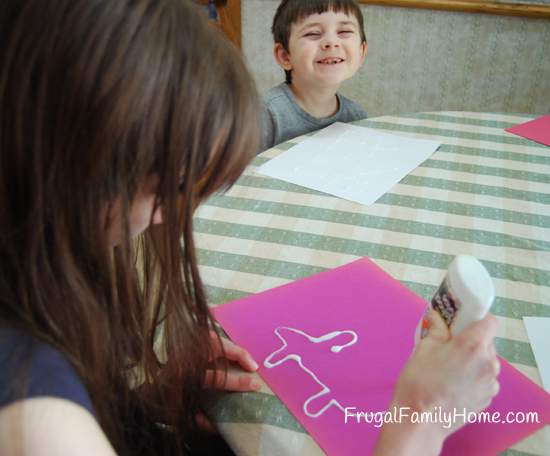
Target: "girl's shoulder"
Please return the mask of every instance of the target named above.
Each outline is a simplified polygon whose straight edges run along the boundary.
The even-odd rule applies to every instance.
[[[83,383],[67,358],[57,349],[21,331],[0,328],[0,420],[0,451],[3,455],[70,454],[113,456],[114,452],[98,423],[89,395]]]
[[[71,454],[77,454],[81,456],[115,456],[115,452],[95,418],[86,410],[77,404],[67,400],[51,397],[35,397],[35,398],[19,400],[0,409],[0,453],[4,456],[23,456]]]
[[[0,329],[0,364],[2,368],[0,372],[0,409],[20,400],[44,397],[50,397],[68,400],[77,404],[84,408],[95,417],[95,412],[88,392],[76,371],[63,353],[51,346],[22,331],[11,329]]]

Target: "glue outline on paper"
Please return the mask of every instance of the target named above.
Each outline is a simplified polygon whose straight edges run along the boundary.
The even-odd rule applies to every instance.
[[[273,364],[270,360],[281,352],[285,350],[288,345],[287,341],[279,332],[281,329],[293,332],[305,337],[312,343],[318,343],[326,341],[343,334],[351,334],[353,338],[350,342],[342,345],[335,345],[330,348],[333,353],[337,353],[351,345],[355,344],[358,339],[357,333],[351,330],[335,331],[331,332],[319,337],[314,337],[298,329],[287,327],[277,327],[274,331],[278,338],[283,342],[283,346],[273,352],[265,359],[263,364],[267,368],[273,368],[289,360],[296,361],[302,370],[309,374],[317,384],[323,388],[320,392],[308,398],[303,405],[303,410],[306,415],[312,418],[317,418],[325,412],[330,406],[334,405],[344,413],[344,409],[338,401],[331,399],[321,410],[316,413],[312,413],[308,411],[309,404],[316,399],[331,392],[331,389],[320,381],[316,375],[302,363],[302,359],[298,354],[292,353],[286,356]]]

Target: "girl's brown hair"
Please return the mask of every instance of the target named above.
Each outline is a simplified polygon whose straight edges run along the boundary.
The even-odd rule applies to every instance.
[[[254,85],[238,54],[188,1],[180,0],[3,0],[0,5],[0,240],[0,326],[20,329],[60,349],[72,363],[89,391],[101,425],[120,454],[159,454],[182,450],[182,443],[195,429],[195,416],[200,407],[202,385],[210,354],[208,332],[212,324],[199,274],[193,239],[193,210],[208,194],[233,184],[255,152],[258,140],[258,102]],[[162,207],[164,223],[151,228],[135,242],[130,239],[129,208],[140,186],[149,176],[157,176],[156,202]],[[115,204],[121,208],[122,242],[112,251],[106,234],[112,219],[103,216]]]

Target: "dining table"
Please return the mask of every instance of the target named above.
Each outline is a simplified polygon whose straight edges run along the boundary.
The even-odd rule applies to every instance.
[[[372,204],[368,206],[259,174],[258,167],[304,140],[312,133],[284,142],[256,156],[233,187],[224,193],[214,195],[198,208],[194,218],[194,230],[201,275],[212,307],[275,287],[367,257],[398,281],[429,302],[453,258],[460,254],[473,255],[485,265],[494,281],[496,295],[491,311],[499,321],[495,342],[497,353],[535,383],[543,385],[522,317],[527,316],[550,317],[550,148],[505,131],[509,127],[539,117],[533,114],[440,111],[390,115],[356,121],[355,125],[406,137],[434,140],[442,144],[434,153]],[[324,454],[321,449],[264,381],[258,392],[222,394],[209,408],[209,414],[236,455],[276,455],[311,456]],[[550,455],[550,426],[546,426],[502,453],[506,455]]]

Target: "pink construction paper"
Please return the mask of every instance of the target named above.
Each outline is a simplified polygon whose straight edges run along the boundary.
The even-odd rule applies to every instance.
[[[249,350],[260,366],[259,373],[271,388],[328,455],[346,455],[369,454],[373,451],[380,429],[373,424],[357,423],[349,417],[346,425],[344,414],[334,401],[344,408],[355,407],[356,411],[384,412],[388,407],[398,375],[413,350],[415,328],[426,307],[426,302],[365,258],[325,272],[217,307],[214,311],[215,316],[232,339]],[[499,411],[503,417],[510,411],[538,412],[540,424],[469,424],[448,439],[444,446],[443,455],[487,456],[497,454],[546,424],[550,423],[550,395],[502,359],[500,392],[487,411]],[[297,359],[331,390],[322,395],[323,389],[298,363]],[[315,418],[305,414],[304,405],[307,401],[309,415],[325,411]],[[327,339],[313,343],[304,335]],[[263,364],[266,359],[277,366],[268,368]],[[337,331],[353,331],[357,338],[356,344],[351,333]],[[336,353],[330,348],[346,346]]]
[[[550,146],[550,115],[545,115],[539,118],[505,129],[509,132],[526,138],[545,145]]]

